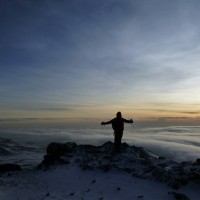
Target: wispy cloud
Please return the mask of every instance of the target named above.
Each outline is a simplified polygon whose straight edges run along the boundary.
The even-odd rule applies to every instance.
[[[87,0],[83,3],[77,0],[73,1],[62,1],[58,2],[54,0],[37,2],[32,0],[1,1],[0,23],[1,29],[0,38],[0,66],[1,70],[0,89],[3,107],[12,107],[17,108],[23,105],[31,110],[33,107],[42,108],[41,111],[48,110],[55,111],[72,109],[77,110],[72,107],[65,108],[64,103],[82,105],[90,104],[94,102],[99,105],[104,105],[108,107],[114,105],[132,108],[142,108],[144,102],[157,103],[168,103],[171,107],[173,103],[197,104],[200,97],[198,93],[199,77],[199,58],[200,48],[199,37],[200,29],[198,19],[200,15],[199,10],[200,5],[195,1],[186,2],[172,1],[160,1],[154,0],[142,2],[136,0],[116,1],[112,0],[94,1]],[[181,114],[199,114],[194,111],[187,109]],[[173,111],[174,109],[166,108]]]
[[[161,113],[175,113],[179,114],[177,113],[182,114],[187,114],[196,115],[200,114],[200,111],[196,110],[198,111],[188,111],[180,110],[172,109],[174,110],[170,109],[169,110],[167,109],[158,109],[154,108],[156,109],[137,109],[135,110],[147,111]]]

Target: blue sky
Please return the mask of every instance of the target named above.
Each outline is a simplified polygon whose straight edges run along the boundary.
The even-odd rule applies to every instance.
[[[200,80],[200,61],[199,57],[200,51],[200,26],[199,22],[200,16],[200,1],[196,0],[109,0],[47,0],[0,0],[0,71],[0,118],[69,118],[112,117],[119,109],[127,117],[131,116],[141,118],[147,117],[160,120],[173,119],[185,119],[198,121],[200,114],[199,90]]]

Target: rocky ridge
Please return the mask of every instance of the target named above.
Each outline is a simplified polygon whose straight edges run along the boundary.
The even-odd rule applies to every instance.
[[[153,179],[167,184],[174,189],[177,189],[183,185],[187,184],[190,181],[194,181],[199,182],[200,178],[200,159],[198,159],[194,162],[185,162],[179,163],[168,159],[163,157],[158,156],[149,151],[148,151],[141,147],[131,146],[126,143],[122,144],[120,153],[113,153],[113,142],[107,142],[101,146],[85,145],[78,145],[75,143],[67,142],[69,143],[57,143],[53,142],[48,145],[47,149],[47,153],[44,157],[44,160],[38,165],[38,169],[42,169],[47,170],[51,165],[62,164],[69,164],[78,165],[83,170],[101,170],[105,172],[112,170],[117,170],[126,172],[132,174],[132,176],[147,179]]]

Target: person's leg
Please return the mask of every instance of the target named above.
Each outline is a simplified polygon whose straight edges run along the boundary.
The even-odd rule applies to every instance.
[[[119,152],[121,144],[121,143],[123,132],[115,132],[115,136],[114,147],[115,152]]]

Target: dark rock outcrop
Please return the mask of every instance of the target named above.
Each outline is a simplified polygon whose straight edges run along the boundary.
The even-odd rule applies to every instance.
[[[76,147],[76,144],[74,143],[66,143],[62,144],[62,143],[53,142],[51,143],[47,146],[47,155],[52,155],[50,156],[58,157],[62,156],[66,153],[70,152],[72,150]]]
[[[190,198],[184,194],[179,193],[175,192],[169,192],[169,195],[173,195],[176,200],[190,200]]]
[[[14,171],[18,171],[22,170],[20,166],[16,164],[12,164],[8,163],[9,164],[1,164],[0,167],[0,173],[10,172]]]
[[[73,163],[78,165],[84,170],[90,170],[99,169],[105,172],[115,169],[129,173],[133,176],[148,179],[154,179],[166,183],[174,189],[177,189],[181,186],[186,184],[190,181],[200,181],[200,158],[195,162],[186,162],[178,163],[174,161],[158,156],[149,151],[145,150],[140,147],[131,146],[126,143],[122,144],[120,153],[113,153],[113,142],[107,142],[101,146],[85,145],[77,145],[74,143],[51,143],[47,148],[47,155],[44,156],[44,159],[39,166],[39,168],[48,168],[50,165],[60,163]]]
[[[44,157],[43,162],[38,165],[38,169],[47,168],[51,165],[56,164],[65,164],[70,163],[67,161],[62,159],[61,157],[65,155],[66,153],[70,153],[76,146],[76,144],[74,143],[59,143],[53,142],[48,145],[46,150],[47,152],[47,153]]]

